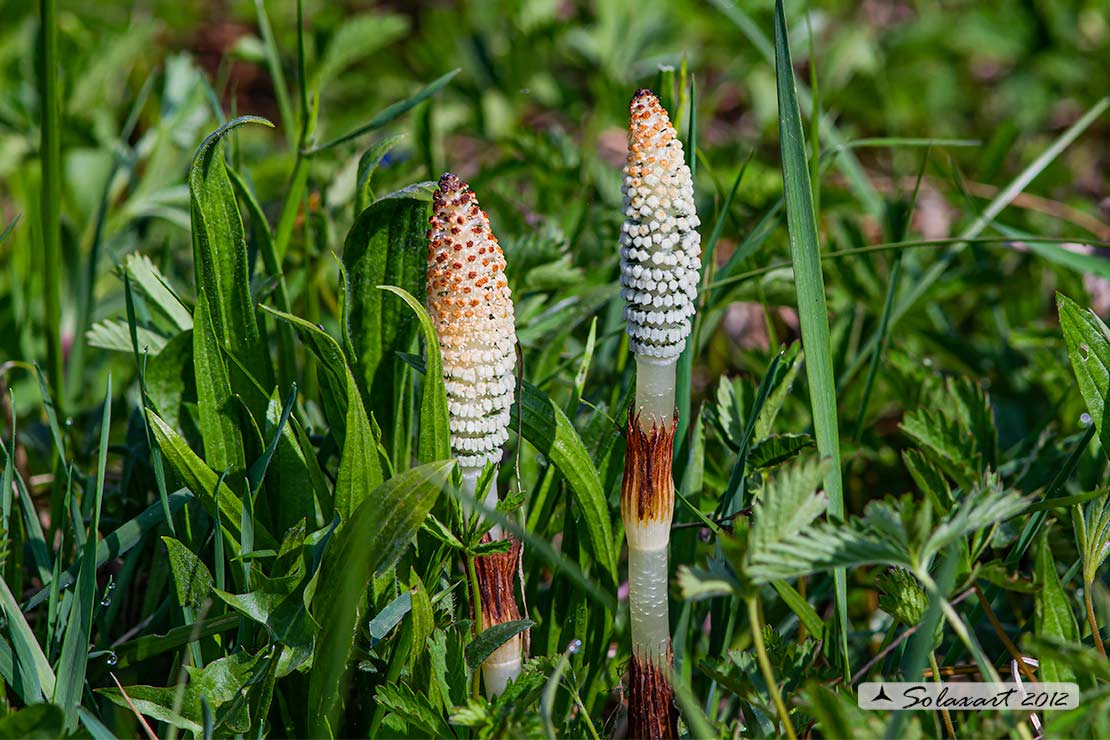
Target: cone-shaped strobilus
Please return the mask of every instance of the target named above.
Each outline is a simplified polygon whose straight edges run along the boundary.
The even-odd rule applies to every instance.
[[[486,463],[496,466],[500,461],[508,430],[515,385],[515,342],[514,309],[505,273],[505,257],[472,190],[454,174],[443,174],[433,197],[433,208],[428,235],[427,296],[429,310],[441,348],[449,411],[452,452],[460,467],[463,493],[473,498]],[[475,570],[484,629],[496,624],[520,619],[514,589],[521,549],[521,543],[495,525],[487,535],[492,539],[510,539],[509,551],[475,557]],[[521,672],[522,635],[517,634],[487,658],[481,667],[487,696],[497,695]],[[484,501],[492,508],[498,501],[495,474]]]
[[[637,368],[636,398],[629,415],[621,510],[628,545],[629,591],[632,649],[629,700],[630,737],[637,738],[676,737],[677,713],[673,702],[671,641],[668,620],[668,549],[674,502],[672,470],[676,364],[690,333],[699,277],[700,245],[690,169],[684,161],[683,147],[665,110],[651,91],[640,89],[630,104],[627,162],[623,182],[625,219],[620,237],[621,275],[627,329]]]

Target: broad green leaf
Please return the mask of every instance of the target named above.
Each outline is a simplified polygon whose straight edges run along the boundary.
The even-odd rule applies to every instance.
[[[176,589],[178,604],[183,607],[187,607],[197,611],[201,609],[213,586],[213,578],[204,563],[186,545],[171,537],[163,536],[162,539],[166,547]]]
[[[468,668],[472,671],[477,670],[486,659],[495,651],[513,637],[536,625],[531,619],[520,619],[493,625],[479,633],[476,638],[465,647],[465,655]]]
[[[241,480],[246,468],[243,436],[241,430],[241,407],[234,401],[230,380],[213,323],[206,291],[198,296],[194,313],[193,352],[194,373],[197,391],[200,429],[204,446],[205,463],[215,471],[228,470],[232,481]]]
[[[419,658],[427,652],[429,640],[435,628],[435,618],[432,605],[426,589],[419,575],[415,569],[410,569],[409,589],[413,629],[413,647],[409,655],[410,671]]]
[[[203,295],[209,302],[214,333],[223,349],[240,357],[253,376],[267,387],[273,382],[268,349],[259,330],[249,284],[250,272],[244,230],[233,185],[228,174],[220,144],[224,136],[240,125],[253,122],[273,127],[268,120],[255,116],[242,116],[226,123],[208,136],[198,148],[189,171],[190,208],[198,302]]]
[[[219,478],[189,447],[185,440],[156,414],[148,410],[147,418],[159,448],[165,457],[173,466],[187,487],[198,499],[210,515],[214,516],[218,507],[220,514],[220,521],[230,534],[237,551],[242,508],[241,499],[224,483],[217,488]],[[255,522],[254,537],[256,548],[269,548],[277,544],[264,526]]]
[[[783,0],[775,0],[775,60],[784,196],[800,326],[817,446],[820,457],[829,460],[825,478],[825,487],[829,502],[829,514],[835,518],[844,518],[844,508],[836,392],[820,247],[804,136],[800,115]],[[846,575],[841,569],[835,573],[835,599],[839,628],[836,642],[842,657],[844,670],[848,671]]]
[[[0,719],[0,738],[6,738],[28,740],[53,740],[65,736],[65,714],[62,708],[55,704],[38,703],[13,712]]]
[[[310,522],[316,522],[316,505],[318,500],[322,513],[331,509],[331,494],[313,448],[309,445],[297,420],[291,416],[281,428],[274,456],[267,469],[265,478],[266,502],[276,532],[286,532],[303,518]],[[277,433],[283,407],[275,389],[267,407],[265,435],[270,439]]]
[[[362,405],[361,397],[350,373],[348,372],[346,431],[342,444],[342,449],[334,493],[334,508],[342,520],[348,520],[353,513],[367,498],[383,479],[376,438]]]
[[[968,489],[975,485],[982,461],[967,430],[961,428],[957,421],[942,409],[917,408],[905,414],[900,427],[928,456],[936,465],[944,470],[961,488]]]
[[[337,733],[336,712],[343,677],[365,607],[367,589],[376,571],[391,565],[413,538],[448,479],[455,464],[453,459],[426,464],[400,474],[377,487],[333,537],[325,553],[312,603],[313,618],[321,627],[309,680],[308,695],[309,735],[324,737]]]
[[[445,384],[438,340],[430,318],[423,305],[404,289],[384,284],[381,289],[392,293],[404,300],[416,315],[424,336],[426,351],[426,368],[420,408],[420,429],[418,443],[418,459],[423,462],[447,457],[450,453],[450,433]]]
[[[569,484],[585,522],[591,551],[599,564],[615,583],[617,566],[608,503],[597,471],[579,435],[561,408],[542,391],[528,382],[523,380],[520,399],[513,405],[511,423],[515,429],[520,418],[523,435],[533,446],[553,463]]]
[[[75,731],[79,721],[78,710],[83,698],[94,611],[97,601],[96,557],[103,500],[112,407],[112,382],[109,374],[102,410],[97,469],[92,505],[92,514],[82,550],[81,563],[71,601],[57,672],[58,678],[52,700],[64,708],[67,731]]]
[[[395,351],[408,352],[418,329],[418,321],[396,296],[385,294],[378,286],[389,285],[403,289],[423,305],[427,251],[426,233],[430,208],[426,190],[413,187],[378,200],[360,213],[348,234],[343,251],[343,263],[346,269],[348,294],[345,317],[354,355],[351,359],[367,403],[375,409],[391,411],[395,394]],[[392,427],[390,414],[378,416],[386,430]]]
[[[163,634],[152,634],[133,639],[114,647],[113,651],[117,657],[117,667],[121,669],[140,663],[152,657],[176,650],[193,642],[200,640],[238,628],[241,622],[240,617],[234,613],[218,617],[196,621],[192,624],[183,625],[174,628]]]
[[[1089,309],[1085,310],[1063,294],[1057,292],[1057,304],[1061,328],[1068,351],[1068,355],[1089,413],[1098,432],[1104,455],[1110,455],[1110,430],[1105,426],[1107,405],[1110,398],[1110,331],[1104,322]]]
[[[1079,629],[1067,597],[1056,570],[1055,559],[1050,548],[1047,529],[1039,540],[1035,558],[1035,571],[1037,590],[1035,594],[1035,634],[1040,638],[1054,638],[1073,643],[1080,643]],[[1045,681],[1075,681],[1076,675],[1067,662],[1042,657],[1038,671],[1038,679]]]
[[[192,348],[193,334],[191,330],[183,332],[172,338],[158,354],[147,358],[145,381],[148,394],[158,412],[171,427],[181,430],[186,414],[183,406],[188,402],[196,402],[196,389]]]

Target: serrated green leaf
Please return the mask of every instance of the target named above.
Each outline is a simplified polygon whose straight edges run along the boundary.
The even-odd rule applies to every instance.
[[[400,474],[377,487],[333,537],[325,553],[312,603],[313,618],[321,627],[309,680],[308,701],[311,736],[327,736],[330,728],[337,728],[335,712],[341,685],[365,603],[365,594],[375,572],[390,565],[413,538],[447,480],[455,464],[453,460],[432,462]]]
[[[132,349],[129,325],[125,321],[110,319],[94,323],[85,334],[86,340],[90,346],[113,351],[131,353]],[[140,348],[152,354],[156,354],[162,351],[168,341],[166,337],[153,330],[139,326],[136,330]]]
[[[1066,642],[1079,643],[1080,639],[1078,625],[1056,570],[1055,561],[1049,543],[1046,529],[1038,543],[1035,558],[1035,571],[1037,590],[1035,596],[1035,634],[1041,638],[1056,638]],[[1075,681],[1076,675],[1067,662],[1042,657],[1038,671],[1038,679],[1046,681]]]
[[[124,269],[135,287],[142,291],[147,300],[147,305],[158,313],[174,328],[179,332],[191,329],[193,321],[191,313],[171,286],[168,280],[146,255],[137,252],[128,255],[123,264]]]
[[[441,714],[431,705],[427,696],[423,694],[418,694],[405,684],[386,684],[378,687],[374,697],[383,706],[398,716],[408,725],[417,729],[431,737],[444,738],[452,738],[456,736]]]
[[[774,467],[790,460],[803,451],[815,445],[813,438],[807,434],[785,434],[781,435],[771,435],[763,438],[751,448],[748,459],[748,464],[754,469],[764,469]]]

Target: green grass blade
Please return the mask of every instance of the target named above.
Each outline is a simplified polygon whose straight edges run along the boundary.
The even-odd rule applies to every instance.
[[[413,538],[445,485],[455,464],[454,459],[429,463],[396,476],[377,488],[335,535],[325,554],[313,600],[313,617],[321,627],[308,686],[309,736],[327,737],[339,734],[336,711],[343,678],[366,603],[365,593],[375,573],[392,563]]]
[[[60,678],[56,685],[52,700],[64,708],[67,728],[71,731],[76,729],[79,719],[78,713],[85,683],[90,639],[97,592],[96,571],[96,558],[100,517],[102,507],[111,418],[112,384],[109,375],[103,407],[92,517],[81,557],[81,563],[67,621],[58,671]]]
[[[806,370],[810,391],[816,441],[820,457],[829,459],[825,482],[830,515],[838,519],[844,517],[844,507],[836,397],[828,319],[816,219],[813,209],[805,143],[791,62],[785,13],[782,0],[777,0],[775,8],[775,52],[779,110],[780,139],[783,168],[784,194],[803,348],[806,354]],[[839,635],[837,641],[846,675],[850,675],[847,641],[846,579],[844,570],[840,567],[834,572]]]
[[[305,153],[309,155],[335,147],[353,140],[369,132],[383,127],[440,91],[462,70],[456,69],[441,76],[413,95],[386,108],[364,125],[346,134],[310,149]]]
[[[56,680],[54,671],[38,643],[6,581],[0,578],[0,608],[3,612],[7,622],[7,626],[19,667],[24,677],[24,696],[44,697],[48,698],[54,695]],[[39,699],[27,699],[33,701]]]

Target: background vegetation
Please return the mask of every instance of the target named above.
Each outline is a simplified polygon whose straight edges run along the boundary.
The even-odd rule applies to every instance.
[[[0,345],[2,605],[0,734],[110,735],[591,736],[624,732],[621,679],[629,659],[618,497],[631,374],[616,278],[627,100],[642,85],[659,91],[691,150],[707,266],[698,325],[681,376],[671,614],[682,731],[698,736],[773,736],[785,731],[753,652],[753,615],[762,617],[764,650],[798,731],[836,737],[865,734],[1027,736],[1037,729],[1019,714],[888,716],[856,710],[853,686],[866,678],[1009,673],[1022,655],[1039,660],[1038,679],[1077,680],[1086,693],[1082,709],[1040,717],[1057,736],[1107,735],[1109,673],[1097,629],[1110,620],[1104,407],[1110,375],[1108,262],[1110,23],[1103,2],[787,3],[779,38],[771,3],[520,0],[474,3],[242,2],[30,3],[0,1]],[[523,361],[522,394],[500,490],[515,492],[498,518],[526,539],[522,572],[532,660],[514,688],[491,704],[475,692],[474,669],[509,633],[473,635],[466,563],[483,548],[446,481],[442,393],[416,309],[376,286],[392,283],[420,299],[429,182],[448,169],[472,183],[506,252]],[[805,372],[798,331],[823,283],[830,331],[803,349],[832,368],[823,381]],[[843,476],[843,513],[822,524],[821,480],[836,514],[835,469]]]

